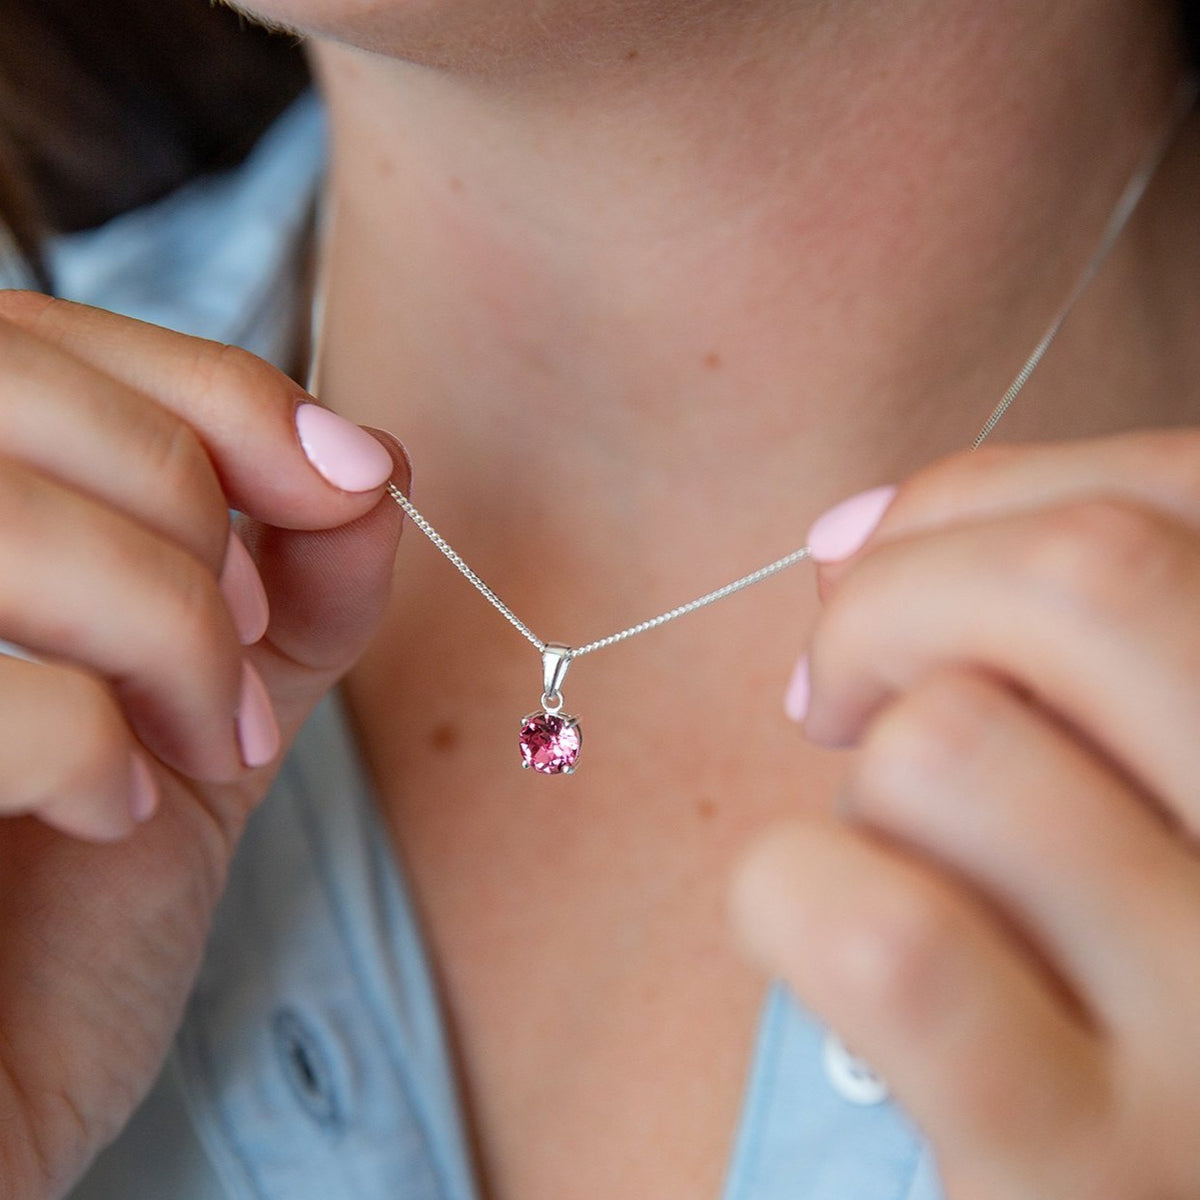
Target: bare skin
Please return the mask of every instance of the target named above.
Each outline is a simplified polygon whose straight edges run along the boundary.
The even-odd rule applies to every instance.
[[[700,25],[694,37],[613,45],[577,73],[551,63],[523,78],[426,71],[327,45],[320,52],[338,148],[325,398],[354,419],[401,430],[418,464],[418,499],[486,577],[543,636],[583,641],[694,595],[799,543],[804,525],[832,500],[909,471],[967,442],[1086,257],[1121,184],[1163,121],[1176,73],[1171,47],[1132,9],[991,12],[914,6],[911,12],[793,12],[793,20]],[[739,961],[722,916],[727,877],[746,838],[776,815],[828,808],[845,764],[793,737],[775,699],[816,614],[809,582],[797,576],[575,667],[567,695],[586,720],[588,746],[580,773],[563,786],[514,771],[513,721],[537,699],[537,657],[433,553],[409,543],[392,608],[348,690],[398,851],[410,871],[442,976],[480,1168],[490,1197],[716,1196],[727,1164],[764,979]],[[1193,364],[1190,296],[1163,331],[1161,297],[1187,294],[1154,264],[1157,238],[1196,252],[1198,235],[1173,212],[1166,180],[1005,429],[1007,437],[1064,437],[1140,423],[1174,424],[1197,410],[1194,387],[1177,383]],[[1171,353],[1142,353],[1151,322]]]
[[[440,972],[481,1179],[490,1200],[719,1194],[766,972],[778,973],[878,1064],[935,1143],[953,1200],[1162,1200],[1193,1195],[1200,871],[1193,853],[1200,501],[1193,422],[1198,405],[1199,136],[1193,120],[1124,239],[1003,430],[1010,439],[1074,439],[1149,425],[1164,432],[936,463],[968,440],[1070,286],[1124,181],[1165,123],[1181,65],[1162,9],[1131,3],[669,4],[275,1],[270,16],[313,30],[336,133],[324,400],[352,421],[396,430],[412,448],[421,502],[501,593],[546,636],[582,641],[690,597],[797,544],[822,508],[870,484],[906,481],[866,552],[821,568],[821,596],[800,573],[574,667],[566,693],[589,729],[581,772],[567,782],[528,778],[513,765],[515,720],[537,701],[537,657],[425,545],[410,537],[384,607],[399,522],[377,472],[347,488],[324,477],[296,431],[297,388],[245,355],[28,295],[0,297],[0,488],[28,519],[5,525],[1,635],[33,646],[54,665],[3,667],[0,971],[0,1168],[6,1194],[29,1200],[61,1195],[146,1091],[171,1036],[241,824],[308,708],[355,663],[346,688],[398,855],[408,867]],[[228,503],[239,508],[271,611],[250,631],[227,578]],[[807,741],[778,713],[793,655],[812,640],[814,692]],[[130,838],[132,755],[148,768],[159,815]],[[262,678],[253,769],[246,756],[245,663]],[[763,967],[743,963],[724,912],[732,877],[740,926]],[[110,602],[76,610],[81,562]],[[841,788],[849,821],[827,819]]]

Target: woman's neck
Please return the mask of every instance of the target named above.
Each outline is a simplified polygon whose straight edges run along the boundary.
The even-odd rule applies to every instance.
[[[597,44],[531,70],[477,72],[417,66],[328,44],[317,51],[331,105],[334,151],[324,397],[355,420],[394,429],[413,449],[421,494],[436,512],[495,510],[497,494],[512,520],[535,514],[550,537],[556,520],[602,550],[619,531],[626,554],[662,552],[671,523],[700,522],[708,549],[732,569],[745,562],[711,546],[745,544],[747,513],[755,513],[763,559],[786,548],[816,511],[847,491],[895,477],[967,442],[1032,347],[1088,257],[1121,188],[1167,120],[1180,69],[1166,12],[1147,5],[905,0],[900,4],[715,4],[667,37]],[[1161,327],[1165,278],[1155,239],[1176,238],[1172,263],[1195,272],[1200,239],[1182,226],[1157,188],[1030,388],[1045,400],[1010,416],[1004,429],[1025,436],[1057,436],[1175,418],[1191,397],[1154,393],[1153,364],[1131,364],[1152,311],[1158,352],[1190,346],[1196,309]],[[1140,413],[1107,381],[1138,380]],[[732,491],[738,514],[721,517]]]

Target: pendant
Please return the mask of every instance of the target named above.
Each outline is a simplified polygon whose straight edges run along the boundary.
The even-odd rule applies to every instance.
[[[523,717],[519,742],[523,768],[550,775],[574,773],[581,747],[582,736],[577,717],[562,714],[563,700],[561,686],[573,655],[571,648],[561,644],[547,643],[542,653],[544,685],[541,700],[542,709]]]

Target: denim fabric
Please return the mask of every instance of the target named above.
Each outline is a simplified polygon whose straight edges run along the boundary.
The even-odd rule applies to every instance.
[[[239,169],[203,177],[158,202],[122,215],[97,229],[52,239],[45,251],[56,294],[167,327],[243,347],[286,369],[303,326],[304,282],[302,260],[324,164],[324,112],[315,96],[305,95],[276,122]],[[0,240],[0,286],[30,286],[30,278]]]

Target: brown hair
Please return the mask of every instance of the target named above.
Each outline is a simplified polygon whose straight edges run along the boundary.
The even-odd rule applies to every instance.
[[[45,233],[89,229],[124,211],[159,198],[195,176],[239,163],[267,126],[307,84],[307,67],[295,39],[261,30],[230,10],[198,0],[107,0],[99,7],[75,0],[0,0],[0,226],[7,226],[25,257],[38,267],[37,242]]]

